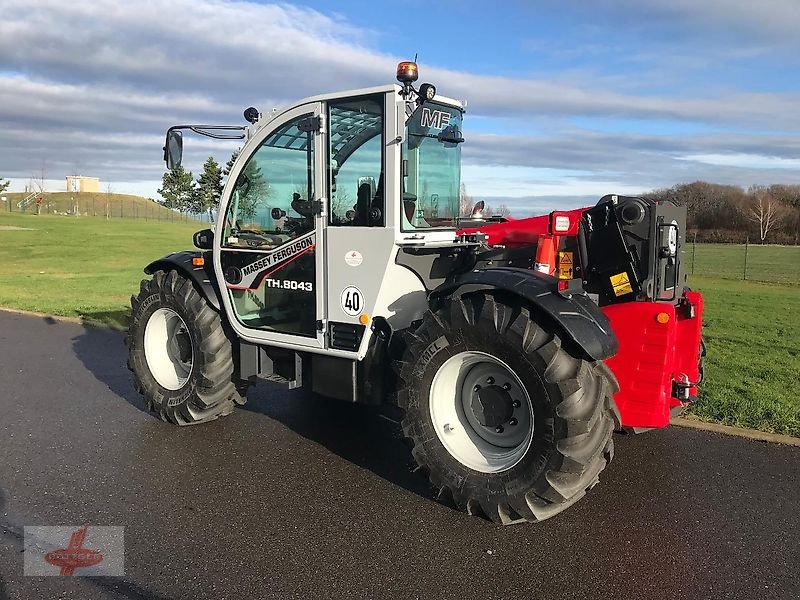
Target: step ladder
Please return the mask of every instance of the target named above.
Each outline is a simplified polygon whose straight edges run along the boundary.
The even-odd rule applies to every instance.
[[[21,209],[25,209],[36,200],[37,196],[39,196],[39,192],[32,192],[26,196],[21,200],[17,204],[17,208]]]

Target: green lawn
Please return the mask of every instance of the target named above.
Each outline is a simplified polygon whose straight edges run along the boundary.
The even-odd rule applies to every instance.
[[[793,286],[695,277],[689,279],[692,287],[703,293],[705,298],[704,333],[708,345],[707,378],[702,388],[700,401],[692,407],[692,412],[702,419],[774,432],[800,436],[800,288]]]
[[[173,251],[192,247],[191,234],[204,226],[198,223],[145,222],[141,220],[0,214],[0,306],[82,318],[124,328],[131,294],[137,291],[143,268],[150,261]],[[713,276],[690,276],[690,283],[706,297],[705,334],[708,344],[707,378],[699,401],[691,411],[702,419],[800,436],[800,286],[759,283],[720,278],[736,276],[736,264],[744,247],[699,246],[695,259],[696,274],[700,255],[714,265]],[[800,268],[800,248],[758,247],[750,257],[766,276],[777,278]],[[30,228],[30,230],[4,230],[3,225]]]
[[[130,295],[138,290],[140,280],[145,277],[142,269],[147,263],[170,252],[192,248],[192,234],[204,225],[196,223],[146,221],[131,219],[113,219],[40,215],[0,214],[0,306],[10,307],[64,316],[75,316],[123,328],[129,308]],[[7,230],[2,227],[11,225],[31,230]]]

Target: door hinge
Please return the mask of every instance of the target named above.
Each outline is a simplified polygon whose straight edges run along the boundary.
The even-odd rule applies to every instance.
[[[325,332],[326,328],[326,321],[324,320],[317,320],[316,323],[316,327],[317,331],[321,332]]]
[[[321,199],[312,201],[312,214],[315,216],[321,216],[325,214],[325,199]]]

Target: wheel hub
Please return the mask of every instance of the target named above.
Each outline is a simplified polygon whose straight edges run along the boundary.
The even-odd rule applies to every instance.
[[[501,425],[508,423],[513,416],[514,407],[511,395],[499,385],[491,385],[482,387],[473,393],[471,405],[472,410],[480,424],[485,427],[496,428]]]
[[[144,336],[144,352],[148,369],[158,384],[169,390],[177,390],[184,386],[188,380],[193,368],[193,354],[192,339],[186,324],[182,318],[175,310],[166,307],[157,309],[149,318],[145,327]]]
[[[527,390],[518,376],[506,363],[496,357],[480,351],[463,351],[449,358],[438,370],[431,385],[430,398],[430,412],[434,429],[439,439],[452,456],[466,466],[480,472],[497,472],[509,469],[522,459],[532,442],[534,425],[532,403]]]

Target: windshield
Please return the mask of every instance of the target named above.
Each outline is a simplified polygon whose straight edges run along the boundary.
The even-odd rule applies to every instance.
[[[456,228],[459,215],[460,164],[460,135],[463,113],[457,108],[433,102],[427,102],[416,110],[407,123],[403,146],[403,209],[401,213],[403,231],[436,228]]]

